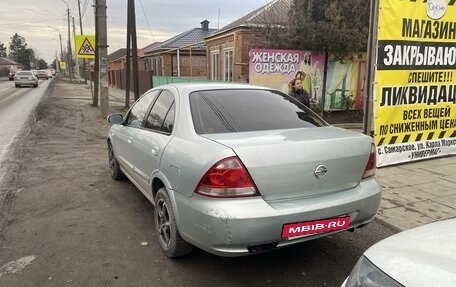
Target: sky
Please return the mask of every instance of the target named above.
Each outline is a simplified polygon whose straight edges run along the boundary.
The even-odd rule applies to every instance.
[[[272,0],[135,0],[137,39],[138,49],[152,43],[163,41],[181,33],[196,27],[201,27],[200,22],[207,19],[210,23],[209,28],[221,28],[254,10],[266,4]],[[63,48],[66,49],[68,41],[68,29],[66,11],[68,6],[70,12],[70,16],[74,17],[76,34],[80,35],[80,28],[78,6],[78,0],[3,0],[0,6],[0,42],[8,48],[12,36],[16,33],[25,38],[28,48],[33,48],[39,58],[43,59],[49,64],[56,58],[56,54],[60,54],[60,47],[59,34],[61,35]],[[108,54],[126,46],[127,0],[107,0]],[[93,0],[79,0],[81,8],[83,35],[95,35]],[[71,20],[71,37],[73,37],[73,29]],[[74,53],[74,43],[72,49]]]

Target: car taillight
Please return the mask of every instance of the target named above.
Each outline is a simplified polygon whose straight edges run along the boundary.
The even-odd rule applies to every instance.
[[[369,158],[363,175],[362,178],[363,179],[370,177],[374,175],[375,175],[376,169],[376,155],[375,146],[372,142],[371,147],[371,149]]]
[[[256,187],[246,169],[237,157],[230,157],[218,162],[210,168],[202,178],[194,191],[201,195],[212,197],[241,197],[258,196],[259,194]]]

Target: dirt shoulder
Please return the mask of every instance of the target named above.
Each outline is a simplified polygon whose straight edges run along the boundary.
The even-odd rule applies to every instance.
[[[9,262],[16,262],[15,268],[27,268],[27,272],[18,272],[22,276],[7,276],[16,270],[4,267],[0,272],[0,286],[64,286],[65,283],[78,282],[77,286],[108,286],[115,281],[121,281],[120,270],[129,268],[115,264],[122,261],[120,257],[130,253],[138,255],[143,252],[139,242],[148,241],[147,236],[153,238],[152,228],[148,228],[140,235],[131,230],[125,230],[131,217],[121,217],[117,209],[111,208],[124,200],[128,203],[123,208],[131,209],[130,216],[139,221],[143,219],[134,217],[135,210],[142,210],[150,207],[140,194],[133,192],[133,186],[126,181],[117,183],[110,178],[107,161],[106,137],[109,126],[101,117],[99,108],[92,106],[91,93],[86,84],[71,84],[63,79],[54,79],[48,89],[47,94],[38,106],[12,149],[10,171],[6,179],[7,189],[2,192],[5,197],[1,208],[0,267]],[[125,110],[120,103],[111,103],[110,112]],[[152,212],[145,222],[152,227]],[[124,247],[129,244],[134,250]],[[89,285],[82,282],[91,282]]]

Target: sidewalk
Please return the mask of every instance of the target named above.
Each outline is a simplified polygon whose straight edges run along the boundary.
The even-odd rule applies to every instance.
[[[428,223],[456,217],[456,155],[445,157],[413,162],[378,168],[376,173],[376,177],[383,189],[381,205],[376,217],[389,225],[399,230],[404,230],[419,226]],[[336,124],[336,126],[362,132],[362,124]]]
[[[452,156],[379,168],[376,174],[378,180],[382,186],[383,190],[381,205],[378,213],[377,218],[398,229],[403,230],[422,225],[428,223],[456,217],[456,156]]]
[[[383,189],[382,201],[377,215],[377,219],[381,220],[387,224],[399,230],[403,230],[408,229],[432,222],[456,217],[456,155],[451,156],[378,168],[376,176]],[[109,88],[110,104],[114,110],[124,106],[125,92],[124,90]],[[339,127],[355,130],[361,132],[361,124],[338,124]],[[134,102],[132,91],[130,94],[131,103]],[[86,95],[90,98],[90,93]]]

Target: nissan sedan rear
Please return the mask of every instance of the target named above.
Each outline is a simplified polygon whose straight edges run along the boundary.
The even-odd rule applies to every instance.
[[[109,162],[112,177],[116,179],[127,177],[154,206],[155,227],[160,245],[169,257],[181,256],[190,252],[194,246],[220,256],[241,256],[267,251],[363,226],[373,220],[380,202],[381,188],[375,178],[375,150],[372,138],[358,133],[331,126],[301,103],[283,93],[266,88],[237,84],[175,84],[156,87],[144,94],[132,107],[126,115],[114,114],[107,118],[112,125],[108,136]]]

